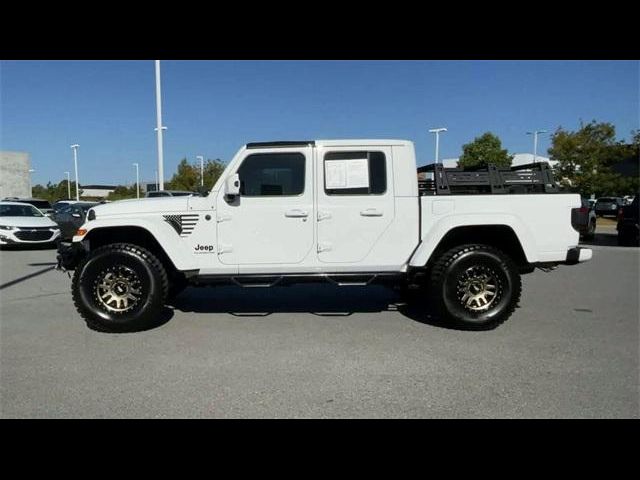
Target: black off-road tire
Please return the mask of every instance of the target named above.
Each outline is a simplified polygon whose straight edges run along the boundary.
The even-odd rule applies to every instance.
[[[168,280],[164,266],[157,257],[147,250],[136,245],[124,243],[116,243],[101,247],[90,253],[75,269],[72,284],[72,295],[75,306],[89,327],[95,330],[106,332],[121,332],[138,331],[150,328],[158,322],[168,293]],[[118,268],[120,265],[135,275],[139,282],[140,297],[129,311],[118,312],[110,311],[98,297],[98,286],[105,272]]]
[[[429,300],[440,319],[451,327],[467,330],[490,330],[496,328],[510,317],[519,302],[521,291],[521,278],[517,267],[511,258],[503,252],[490,246],[478,244],[468,244],[455,247],[444,253],[431,268],[429,283]],[[465,289],[460,286],[468,279],[469,272],[488,272],[491,277],[495,277],[495,293],[488,307],[474,307],[487,309],[475,311],[462,299]]]

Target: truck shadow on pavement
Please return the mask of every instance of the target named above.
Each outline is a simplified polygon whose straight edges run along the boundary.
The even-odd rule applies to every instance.
[[[580,239],[580,245],[589,246],[609,246],[623,248],[635,247],[633,245],[627,246],[622,246],[618,244],[618,238],[617,233],[596,233],[593,239]]]
[[[306,284],[283,287],[264,288],[218,287],[188,288],[170,303],[176,311],[188,313],[224,313],[239,317],[266,317],[275,313],[307,313],[322,317],[347,317],[355,313],[397,312],[410,319],[420,323],[438,326],[443,326],[437,317],[420,306],[408,306],[393,289],[381,286],[357,287],[338,287],[331,285]]]

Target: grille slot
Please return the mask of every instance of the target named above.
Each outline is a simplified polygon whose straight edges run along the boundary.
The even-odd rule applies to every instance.
[[[51,239],[54,233],[49,227],[36,227],[32,228],[19,229],[14,235],[19,239],[25,241],[43,241]]]

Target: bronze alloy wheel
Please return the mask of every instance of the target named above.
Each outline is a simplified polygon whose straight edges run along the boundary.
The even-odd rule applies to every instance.
[[[475,265],[465,270],[459,277],[457,287],[457,295],[461,305],[467,310],[474,313],[487,311],[494,305],[498,303],[502,293],[502,283],[497,273],[490,267],[483,265]]]
[[[142,287],[140,279],[133,269],[122,265],[115,265],[100,272],[96,277],[94,283],[94,292],[97,304],[107,311],[117,313],[124,313],[133,309],[140,301],[142,297]]]

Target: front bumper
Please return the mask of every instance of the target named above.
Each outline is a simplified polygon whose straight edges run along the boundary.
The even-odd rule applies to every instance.
[[[56,228],[37,229],[32,229],[25,227],[22,227],[11,230],[0,230],[0,245],[16,245],[20,244],[29,245],[50,244],[58,241],[60,237],[60,230]],[[40,239],[41,236],[47,236],[43,239]]]
[[[70,270],[74,270],[83,258],[86,256],[87,252],[85,245],[81,242],[75,242],[61,241],[58,245],[57,264],[56,269],[65,271]]]
[[[593,253],[592,249],[581,247],[575,247],[568,250],[565,262],[562,262],[566,265],[573,265],[591,260]]]

